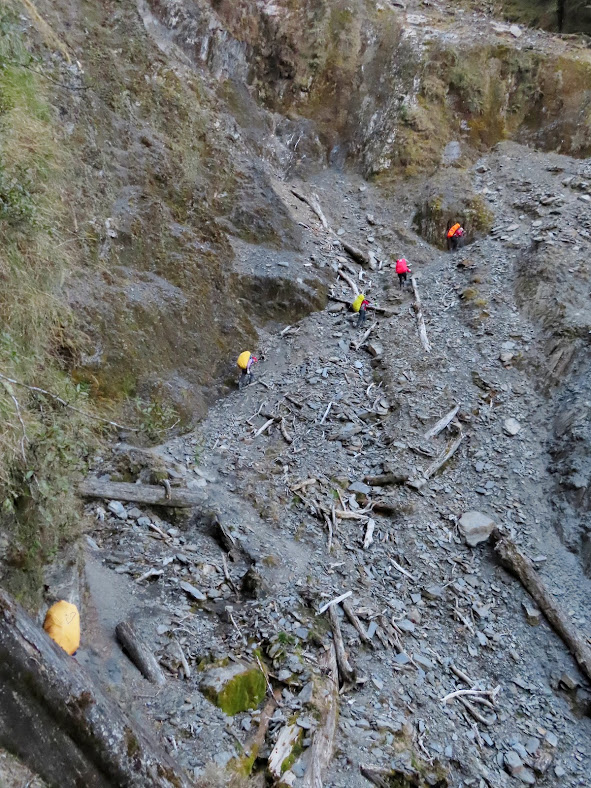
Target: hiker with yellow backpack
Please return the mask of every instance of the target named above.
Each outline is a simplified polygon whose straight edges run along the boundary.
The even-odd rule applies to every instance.
[[[453,252],[457,250],[461,244],[464,236],[464,230],[460,223],[456,223],[449,227],[447,233],[447,237],[448,249]]]
[[[358,319],[355,327],[359,328],[365,324],[367,307],[369,306],[369,302],[364,295],[360,293],[356,297],[352,303],[351,307],[354,312],[358,313]]]
[[[76,652],[80,644],[80,618],[78,610],[75,605],[64,600],[60,600],[50,607],[45,618],[43,627],[45,631],[67,654],[72,655]]]
[[[248,351],[244,351],[239,356],[237,360],[237,365],[241,372],[239,380],[239,389],[242,389],[246,385],[253,382],[253,375],[251,370],[254,363],[258,362],[258,358],[254,356]]]

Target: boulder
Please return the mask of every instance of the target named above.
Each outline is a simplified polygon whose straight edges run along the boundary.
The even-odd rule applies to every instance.
[[[503,422],[503,429],[506,434],[510,436],[514,436],[518,434],[521,430],[521,426],[517,420],[513,418],[509,418]]]
[[[369,353],[371,355],[375,358],[379,359],[383,357],[383,352],[384,352],[382,344],[378,342],[372,341],[373,342],[368,342],[366,346]]]
[[[463,514],[459,521],[460,529],[468,545],[473,547],[487,540],[495,527],[495,522],[487,515],[477,511],[471,511]]]
[[[265,676],[259,668],[241,662],[231,663],[226,666],[213,668],[207,671],[200,684],[200,689],[206,697],[226,714],[231,716],[244,711],[258,707],[264,698],[266,691],[266,685]]]

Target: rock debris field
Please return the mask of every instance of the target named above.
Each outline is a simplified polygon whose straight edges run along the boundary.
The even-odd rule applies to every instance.
[[[518,579],[499,564],[490,535],[499,528],[529,557],[550,595],[585,642],[589,633],[589,581],[576,554],[566,549],[553,523],[554,480],[548,472],[550,428],[558,406],[548,387],[543,320],[525,308],[519,294],[525,276],[548,283],[556,302],[588,290],[589,184],[583,163],[503,143],[472,169],[470,177],[496,216],[493,232],[450,255],[416,236],[412,224],[413,193],[386,200],[377,188],[349,176],[326,172],[311,184],[283,184],[288,210],[307,227],[306,252],[282,267],[288,275],[304,281],[312,271],[326,279],[330,296],[327,307],[288,327],[269,324],[255,352],[260,358],[253,384],[217,402],[196,431],[143,454],[164,463],[169,483],[202,495],[202,505],[185,513],[115,501],[87,504],[96,526],[88,538],[89,632],[78,658],[138,716],[150,719],[170,752],[196,778],[212,760],[220,767],[265,769],[277,784],[310,786],[315,763],[326,786],[400,785],[419,786],[588,786],[591,733],[589,683],[564,644]],[[119,650],[112,629],[122,618],[129,621],[155,655],[166,680],[163,686],[147,682]],[[430,353],[421,341],[411,285],[400,291],[393,264],[403,254],[414,271]],[[366,325],[358,330],[345,302],[353,301],[352,283],[371,300]],[[344,238],[357,249],[373,251],[362,267],[340,246]],[[288,187],[293,186],[322,210],[333,234]],[[95,476],[117,480],[113,458],[96,462]],[[545,258],[560,259],[561,274],[552,281],[538,265]]]

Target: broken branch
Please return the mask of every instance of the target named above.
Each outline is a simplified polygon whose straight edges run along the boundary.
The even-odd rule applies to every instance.
[[[424,473],[422,478],[407,481],[407,485],[419,491],[435,473],[447,463],[449,459],[453,456],[459,447],[464,437],[465,436],[461,433],[452,443],[427,469]]]
[[[411,281],[414,297],[415,298],[414,307],[421,343],[424,349],[428,353],[430,353],[432,349],[427,336],[422,310],[421,302],[416,282],[415,276],[411,276]]]
[[[441,419],[429,430],[424,434],[424,439],[428,440],[437,436],[441,431],[447,427],[449,423],[453,420],[459,411],[460,406],[458,403],[454,408]]]
[[[353,292],[355,296],[359,295],[359,290],[355,282],[340,268],[338,270],[338,274],[349,286]]]
[[[355,684],[355,672],[348,660],[343,640],[338,616],[335,605],[330,605],[328,609],[331,626],[333,635],[333,639],[339,673],[342,679],[342,683]]]

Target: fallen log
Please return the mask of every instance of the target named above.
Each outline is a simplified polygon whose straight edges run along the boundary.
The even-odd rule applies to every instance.
[[[363,265],[370,265],[370,257],[368,253],[361,250],[357,248],[345,241],[341,238],[337,236],[345,252],[353,259],[357,262]]]
[[[250,773],[260,750],[264,744],[271,718],[278,705],[278,699],[280,699],[280,690],[275,690],[273,697],[269,698],[262,711],[257,729],[253,736],[248,739],[243,748],[243,753],[230,763],[230,767],[233,767],[236,771]]]
[[[405,484],[409,476],[402,474],[391,473],[381,474],[382,475],[364,477],[364,482],[370,486],[375,487],[379,487],[391,485],[398,485]]]
[[[122,712],[116,702],[102,693],[74,658],[69,656],[4,592],[0,590],[0,745],[13,753],[50,785],[58,785],[62,788],[111,788],[115,785],[124,788],[188,788],[193,784],[181,769],[140,725]]]
[[[129,623],[122,621],[116,626],[115,633],[118,641],[131,660],[146,679],[155,684],[162,686],[166,683],[166,679],[160,666],[150,649],[141,639]]]
[[[460,405],[458,404],[429,430],[425,433],[424,438],[426,440],[436,437],[442,430],[446,428],[455,417],[459,411]]]
[[[168,490],[162,486],[104,481],[89,478],[80,483],[78,489],[79,494],[84,497],[114,500],[170,507],[189,508],[203,504],[204,497],[202,492],[192,491],[185,488],[172,487]]]
[[[348,660],[343,640],[335,604],[331,604],[328,609],[332,631],[338,671],[343,683],[354,684],[356,679],[355,672]]]
[[[317,690],[314,695],[314,706],[320,713],[320,723],[314,735],[313,741],[309,750],[308,765],[302,781],[302,788],[322,788],[324,775],[330,763],[334,751],[339,705],[338,678],[338,671],[334,646],[331,646],[319,660],[320,666],[325,676],[317,684]]]
[[[412,489],[420,490],[435,473],[448,462],[449,459],[454,455],[461,443],[464,437],[465,436],[461,433],[427,469],[421,478],[407,481],[407,486],[414,488]]]
[[[415,276],[411,276],[411,281],[414,297],[415,298],[414,307],[421,343],[426,352],[430,353],[432,348],[428,339],[425,325],[422,311],[422,307]]]
[[[281,781],[284,774],[283,763],[292,756],[293,751],[301,739],[304,731],[297,724],[293,723],[285,725],[281,730],[276,742],[268,758],[268,770],[274,779],[272,783],[276,784]]]
[[[365,628],[358,617],[355,613],[348,599],[341,603],[345,614],[358,633],[362,642],[369,646],[373,647],[372,641],[369,637]]]
[[[339,268],[338,270],[338,274],[349,286],[352,290],[355,296],[359,296],[359,290],[355,282],[343,270]]]
[[[290,190],[297,198],[309,206],[320,221],[324,229],[332,232],[328,223],[322,211],[318,198],[315,194],[310,198],[293,188]]]
[[[492,538],[495,543],[495,551],[504,567],[517,576],[523,585],[542,611],[551,625],[567,646],[587,678],[591,680],[591,649],[573,625],[565,612],[561,610],[550,594],[529,558],[522,553],[509,537],[496,530],[492,533]]]

